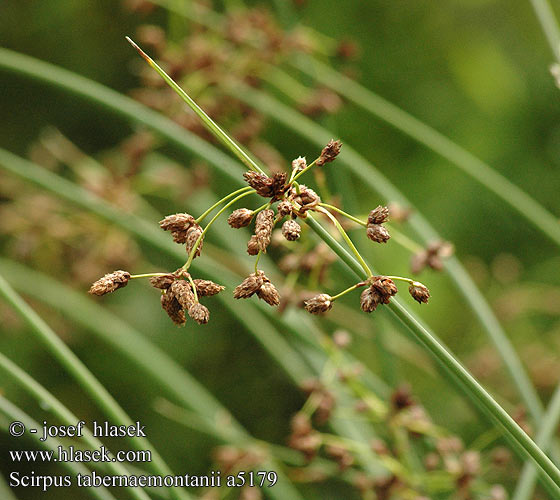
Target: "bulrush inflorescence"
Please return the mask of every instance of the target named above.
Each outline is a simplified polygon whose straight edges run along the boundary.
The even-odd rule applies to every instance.
[[[362,266],[368,278],[334,296],[321,293],[304,301],[304,308],[313,315],[328,312],[338,298],[353,290],[364,287],[360,297],[360,306],[363,311],[371,313],[381,304],[388,304],[397,291],[395,280],[408,282],[410,295],[420,303],[427,303],[430,293],[424,285],[411,279],[394,276],[374,276],[334,214],[342,215],[366,228],[366,236],[374,242],[385,243],[391,236],[383,224],[389,219],[389,208],[379,205],[369,213],[367,221],[363,221],[346,213],[334,206],[323,203],[316,192],[297,181],[299,177],[314,167],[318,168],[335,160],[341,149],[340,141],[331,140],[312,163],[308,164],[302,156],[292,162],[291,175],[281,171],[269,177],[263,173],[251,170],[245,173],[244,177],[249,186],[230,193],[197,218],[184,212],[169,215],[159,222],[160,227],[171,234],[174,242],[185,246],[188,257],[183,267],[173,273],[157,273],[133,275],[125,271],[116,271],[103,277],[92,285],[90,294],[103,295],[123,287],[133,278],[149,277],[152,286],[161,290],[161,305],[175,324],[184,325],[189,317],[199,324],[206,324],[209,319],[209,310],[199,302],[199,298],[218,294],[224,287],[207,280],[193,279],[188,272],[194,258],[199,257],[202,251],[204,236],[215,220],[228,208],[239,200],[250,195],[258,195],[266,200],[265,204],[256,209],[238,208],[229,215],[227,222],[233,228],[244,228],[254,222],[254,232],[247,244],[248,255],[256,256],[254,271],[236,287],[233,294],[235,299],[247,299],[255,295],[271,306],[278,306],[281,301],[277,288],[258,266],[261,255],[266,252],[272,240],[274,227],[284,219],[280,233],[287,242],[299,241],[302,231],[298,219],[306,220],[310,211],[327,217],[338,230]],[[441,252],[442,245],[426,251],[423,258],[430,267]],[[212,211],[220,208],[204,229],[200,224]]]
[[[193,259],[201,255],[205,234],[220,215],[241,199],[256,194],[267,201],[256,209],[238,208],[229,215],[228,224],[237,229],[249,226],[254,220],[254,233],[247,243],[247,253],[255,258],[254,271],[234,289],[234,299],[248,299],[254,295],[272,306],[280,306],[281,298],[277,288],[258,266],[261,255],[266,252],[273,239],[274,227],[285,218],[281,230],[282,236],[292,245],[301,238],[302,229],[297,220],[315,219],[308,214],[312,212],[328,218],[334,225],[362,268],[365,275],[364,280],[333,296],[322,293],[306,300],[303,305],[312,314],[324,313],[330,310],[336,300],[351,291],[363,287],[360,304],[363,311],[372,312],[381,304],[388,304],[397,291],[395,280],[408,282],[410,295],[417,301],[425,304],[431,295],[425,285],[408,278],[374,275],[335,215],[344,217],[364,227],[368,238],[377,243],[386,243],[391,236],[385,225],[389,217],[389,207],[380,205],[371,211],[366,222],[324,202],[314,190],[298,182],[299,178],[315,167],[316,179],[321,187],[325,165],[334,162],[341,151],[342,142],[331,139],[314,161],[308,164],[305,158],[300,156],[291,162],[291,172],[277,172],[269,176],[228,136],[211,119],[159,66],[132,41],[128,39],[138,52],[182,98],[200,118],[210,132],[224,143],[249,169],[243,176],[248,185],[230,193],[209,208],[197,218],[187,213],[179,213],[167,216],[159,223],[162,230],[170,232],[174,242],[185,246],[188,257],[184,265],[174,273],[157,273],[134,275],[124,271],[116,271],[103,277],[92,285],[90,294],[102,295],[123,287],[132,279],[147,277],[153,286],[161,290],[161,305],[175,324],[184,325],[188,316],[201,325],[209,321],[209,310],[199,302],[199,297],[218,294],[224,287],[211,282],[192,278],[189,272]],[[434,267],[442,253],[442,246],[428,249],[422,256],[424,265]],[[201,224],[214,210],[218,211],[203,229]]]

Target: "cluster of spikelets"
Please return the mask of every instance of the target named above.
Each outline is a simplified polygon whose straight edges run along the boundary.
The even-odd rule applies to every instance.
[[[254,171],[245,172],[244,177],[251,189],[245,187],[243,194],[225,206],[222,211],[236,200],[250,194],[256,194],[268,200],[263,206],[255,210],[240,208],[232,212],[228,218],[229,225],[233,228],[248,227],[254,219],[254,232],[247,244],[247,254],[257,257],[254,271],[236,287],[233,293],[235,299],[247,299],[254,295],[272,306],[280,305],[280,294],[268,277],[257,266],[260,255],[266,253],[271,241],[274,227],[283,220],[281,234],[290,242],[300,239],[301,227],[297,220],[306,218],[311,211],[326,215],[336,224],[334,217],[313,190],[297,182],[298,177],[313,167],[320,167],[335,160],[341,149],[340,141],[331,140],[323,149],[319,157],[309,165],[303,156],[293,160],[290,178],[286,172],[279,172],[270,176]],[[159,223],[161,228],[170,233],[175,243],[184,245],[188,256],[186,264],[174,273],[154,273],[134,276],[125,271],[116,271],[101,278],[92,285],[90,293],[96,295],[104,295],[126,286],[130,279],[148,277],[153,287],[161,289],[161,305],[175,324],[184,325],[188,316],[201,325],[207,323],[209,318],[209,310],[199,302],[199,298],[218,294],[224,287],[208,280],[193,279],[188,272],[192,260],[201,254],[204,236],[213,220],[203,229],[197,219],[188,213],[177,213],[166,217]],[[336,296],[321,293],[304,302],[305,309],[312,314],[325,313],[331,309],[335,300],[349,291],[363,287],[360,304],[363,311],[371,313],[381,304],[388,304],[397,291],[393,277],[409,283],[410,295],[420,303],[427,303],[430,296],[428,289],[421,283],[405,278],[372,275]],[[386,243],[391,237],[384,224],[389,218],[389,209],[383,205],[371,211],[366,222],[361,222],[369,239],[378,243]],[[428,266],[436,267],[442,248],[434,248],[426,251],[417,267]],[[225,197],[222,202],[234,196],[236,192]]]

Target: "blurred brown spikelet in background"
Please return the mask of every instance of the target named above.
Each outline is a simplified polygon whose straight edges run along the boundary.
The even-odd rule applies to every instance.
[[[92,284],[89,293],[94,295],[101,296],[113,292],[118,289],[126,286],[131,277],[130,273],[120,270],[105,275],[101,278]]]

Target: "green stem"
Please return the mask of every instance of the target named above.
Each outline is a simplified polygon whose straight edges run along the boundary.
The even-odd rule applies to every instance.
[[[365,285],[365,283],[364,282],[360,282],[350,287],[334,296],[331,297],[331,301],[333,301],[356,289]]]
[[[188,270],[193,260],[198,247],[204,236],[210,227],[227,208],[239,200],[248,195],[253,194],[257,191],[251,188],[250,191],[246,191],[236,197],[219,210],[216,214],[210,221],[199,236],[190,252],[186,263],[184,264],[183,269]]]
[[[238,194],[248,191],[252,189],[250,186],[246,186],[231,193],[221,199],[215,203],[196,219],[196,223],[199,224],[216,208],[225,202]]]
[[[0,353],[0,369],[3,373],[3,377],[13,380],[35,399],[41,405],[46,404],[52,413],[58,417],[65,425],[74,425],[81,420],[76,416],[54,396],[46,389],[34,379],[6,357]],[[100,449],[104,444],[94,436],[85,426],[82,433],[82,437],[84,441],[92,450],[96,449]],[[121,463],[108,461],[107,466],[115,475],[126,475],[127,471]],[[131,495],[138,500],[149,500],[149,496],[144,493],[142,489],[136,488],[131,488]],[[95,490],[98,488],[88,488],[88,490]],[[81,470],[82,474],[88,470]],[[106,494],[111,498],[113,498],[111,494]]]
[[[554,436],[560,420],[560,383],[556,389],[552,398],[536,435],[535,443],[544,449],[548,448]],[[531,463],[526,463],[523,468],[513,495],[511,500],[529,500],[532,496],[537,476],[537,471]]]
[[[258,271],[258,265],[260,258],[262,254],[262,252],[260,249],[256,257],[254,267],[254,269],[255,275]]]
[[[403,247],[413,253],[417,253],[423,251],[424,249],[423,247],[398,230],[392,225],[386,223],[386,226],[389,231],[391,235],[391,238]]]
[[[130,278],[131,279],[146,278],[160,276],[164,276],[168,274],[169,273],[144,273],[146,274],[131,275]]]
[[[129,425],[133,422],[105,388],[83,364],[77,357],[42,319],[13,289],[0,274],[0,294],[31,328],[36,335],[47,347],[64,368],[71,374],[98,405],[111,419],[115,425]],[[128,439],[132,446],[138,450],[150,450],[152,454],[152,461],[148,465],[153,471],[164,475],[171,474],[171,471],[146,438],[135,437]],[[183,491],[173,488],[170,493],[176,500],[185,500],[191,498]]]
[[[364,227],[367,227],[367,222],[363,221],[356,217],[348,213],[333,205],[325,203],[319,203],[319,206],[323,207],[336,212]]]
[[[174,80],[130,38],[126,36],[126,39],[137,51],[140,55],[187,104],[197,115],[212,133],[241,161],[251,170],[261,173],[264,173],[254,160],[234,141],[218,126]]]
[[[336,227],[347,244],[356,257],[366,274],[368,278],[373,275],[371,271],[359,252],[348,235],[344,229],[335,217],[327,210],[323,209],[321,213],[325,214],[333,223]]]
[[[543,480],[552,488],[560,494],[560,471],[544,453],[519,426],[454,357],[449,352],[424,325],[420,324],[397,300],[393,299],[387,306],[400,322],[406,326],[415,337],[465,390],[466,394],[474,399],[493,419],[513,442],[516,449],[536,464],[543,473]],[[359,263],[354,260],[348,252],[309,214],[305,221],[332,249],[361,280],[365,277]]]

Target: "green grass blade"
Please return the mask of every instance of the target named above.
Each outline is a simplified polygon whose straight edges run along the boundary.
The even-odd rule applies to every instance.
[[[558,385],[555,391],[536,435],[535,442],[544,449],[548,448],[551,441],[554,437],[560,421],[560,385]],[[537,476],[537,470],[529,463],[525,463],[517,485],[511,500],[531,500]]]
[[[525,192],[487,164],[433,128],[349,78],[341,74],[327,65],[309,56],[295,58],[293,62],[297,68],[379,118],[432,150],[462,170],[468,175],[502,199],[515,211],[538,229],[553,242],[560,246],[560,225],[556,216],[552,214]],[[274,84],[273,78],[268,79]]]
[[[538,423],[542,417],[543,407],[527,374],[512,345],[489,306],[457,259],[452,257],[445,263],[450,276],[480,322],[495,346],[530,413]],[[318,146],[324,145],[333,136],[329,131],[275,99],[261,92],[244,87],[236,87],[235,94],[262,112],[272,117]],[[387,200],[399,202],[405,206],[413,206],[395,186],[366,160],[346,143],[337,160],[369,187]],[[411,226],[422,240],[426,242],[442,239],[417,209],[410,220]]]
[[[59,362],[76,380],[80,386],[84,389],[111,420],[114,425],[129,425],[133,422],[105,388],[34,310],[18,295],[4,278],[0,274],[0,294],[5,300],[20,316],[30,327],[33,332]],[[138,450],[150,450],[152,454],[152,460],[149,464],[150,469],[159,474],[168,475],[172,472],[154,448],[146,438],[135,437],[127,439],[132,447]],[[191,498],[186,492],[179,489],[173,488],[171,492],[174,498],[181,500]]]
[[[18,500],[14,493],[12,489],[7,482],[2,474],[0,474],[0,496],[5,500]],[[100,500],[113,500],[113,498],[109,496],[102,497],[104,498],[98,497],[94,497]],[[16,418],[12,418],[12,420],[17,420]]]
[[[3,378],[14,381],[36,400],[38,404],[47,404],[51,412],[59,418],[66,425],[76,425],[80,420],[54,396],[33,378],[0,353],[0,369],[3,373]],[[2,409],[12,409],[10,417],[25,424],[27,429],[31,428],[40,429],[43,427],[35,422],[30,423],[30,417],[19,413],[15,414],[16,408],[4,401],[5,405]],[[104,444],[93,436],[88,429],[83,428],[83,439],[91,449],[99,449]],[[56,451],[61,443],[50,438],[44,442],[39,441],[40,433],[30,434],[39,445]],[[116,475],[126,475],[127,471],[122,465],[116,462],[106,462],[107,467]],[[71,462],[61,462],[61,464],[76,473],[86,474],[90,471],[84,466],[78,466]],[[131,488],[130,492],[133,497],[139,500],[150,500],[150,497],[145,494],[142,489]],[[93,495],[97,498],[116,500],[112,494],[103,487],[99,496]],[[87,488],[91,491],[95,491],[99,488]]]
[[[557,61],[560,62],[560,30],[556,16],[548,0],[531,0],[531,4],[548,42],[552,52]]]
[[[30,79],[42,82],[83,98],[96,104],[136,124],[145,126],[189,155],[193,154],[215,165],[217,169],[230,176],[239,168],[238,163],[229,156],[193,134],[187,131],[169,119],[103,85],[64,69],[37,59],[0,47],[0,70],[11,72]]]
[[[398,320],[408,327],[414,336],[465,390],[466,394],[471,397],[491,416],[494,421],[510,439],[514,441],[524,457],[528,458],[536,464],[543,473],[543,478],[552,489],[556,486],[555,490],[560,496],[560,471],[554,464],[505,411],[432,333],[423,325],[397,300],[393,299],[388,307]],[[360,280],[366,278],[360,265],[313,217],[309,216],[305,220],[309,225],[331,248],[345,263]]]
[[[189,107],[201,120],[211,133],[219,140],[243,163],[251,170],[263,173],[262,169],[258,165],[243,149],[243,148],[230,138],[204,111],[180,86],[176,84],[158,64],[152,59],[130,38],[126,36],[126,39],[137,51],[140,55],[162,78],[181,98]]]

